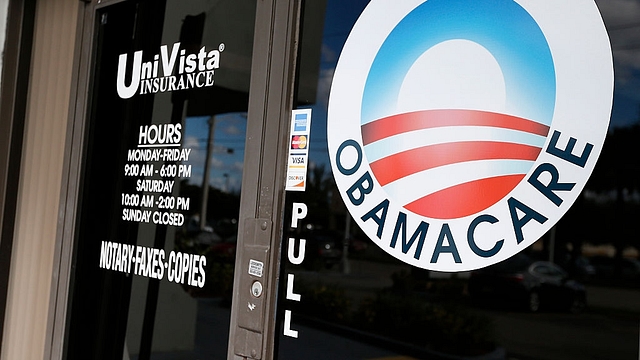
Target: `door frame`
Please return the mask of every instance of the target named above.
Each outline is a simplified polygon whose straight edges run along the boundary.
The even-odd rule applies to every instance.
[[[272,359],[274,355],[274,343],[277,336],[276,325],[276,304],[283,228],[286,170],[287,165],[289,125],[294,102],[294,83],[297,57],[301,4],[301,0],[267,0],[258,2],[254,41],[250,92],[258,96],[250,96],[240,211],[240,226],[238,234],[238,251],[236,257],[228,359]],[[260,312],[246,312],[247,304],[244,300],[251,297],[251,285],[256,279],[243,270],[248,269],[250,260],[258,253],[266,257],[263,279],[263,306]],[[246,324],[262,323],[262,331],[247,330]]]
[[[239,219],[239,227],[234,283],[228,359],[272,359],[276,336],[276,302],[279,263],[282,238],[282,223],[289,120],[293,106],[294,82],[301,0],[262,0],[257,2],[253,49],[246,145]],[[74,62],[75,73],[72,80],[71,95],[72,102],[65,149],[59,220],[55,246],[54,263],[44,359],[62,359],[66,340],[66,327],[69,317],[68,308],[73,279],[74,241],[77,229],[76,223],[86,136],[92,90],[91,75],[96,35],[96,14],[99,9],[127,0],[94,0],[84,2],[84,7],[79,15]],[[241,301],[250,293],[246,285],[253,281],[248,273],[241,271],[258,252],[264,261],[262,308],[248,315],[242,312]],[[247,322],[261,325],[257,328],[247,329]]]

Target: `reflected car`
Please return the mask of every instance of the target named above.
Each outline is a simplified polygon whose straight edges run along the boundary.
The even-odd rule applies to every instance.
[[[234,235],[229,236],[221,241],[213,244],[209,247],[206,254],[214,261],[219,262],[234,263],[236,254],[237,242],[237,234],[232,234]]]
[[[640,261],[635,259],[625,258],[624,257],[621,268],[621,273],[624,278],[635,281],[640,281]]]
[[[602,279],[608,280],[613,279],[636,282],[640,281],[640,261],[635,259],[627,258],[616,259],[612,257],[601,256],[591,257],[591,262],[595,269],[595,278]]]
[[[593,278],[596,272],[595,267],[591,263],[588,258],[581,256],[575,257],[569,257],[562,263],[562,267],[572,276],[582,281],[587,281]]]
[[[472,272],[469,281],[469,292],[472,300],[489,305],[514,305],[529,312],[536,312],[542,309],[561,309],[576,313],[582,311],[586,306],[586,292],[583,285],[569,278],[566,272],[561,268],[553,263],[545,261],[534,261],[524,254],[518,254],[513,257],[495,265]]]
[[[318,270],[324,267],[325,268],[330,269],[335,265],[340,263],[342,256],[342,239],[340,233],[331,231],[315,230],[300,234],[299,237],[306,240],[305,254],[305,258],[302,265],[308,269]]]

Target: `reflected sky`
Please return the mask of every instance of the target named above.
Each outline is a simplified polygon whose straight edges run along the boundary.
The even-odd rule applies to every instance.
[[[596,0],[609,33],[613,52],[615,77],[614,103],[611,118],[610,129],[630,126],[640,123],[640,0]],[[312,109],[312,125],[309,148],[310,152],[310,168],[316,165],[329,164],[326,129],[327,105],[335,68],[342,48],[356,19],[369,2],[368,0],[355,0],[346,2],[339,0],[328,0],[326,14],[333,14],[325,19],[321,55],[316,102],[305,107]],[[231,113],[216,116],[216,124],[211,166],[210,185],[221,190],[240,191],[246,129],[246,113]],[[202,180],[208,130],[208,117],[191,117],[186,119],[184,146],[193,150],[189,163],[194,165],[192,177],[188,180],[192,184],[201,186]]]
[[[610,128],[629,126],[640,122],[640,0],[596,0],[601,12],[611,40],[614,60],[615,82],[614,102]],[[315,119],[318,124],[318,117],[326,117],[326,103],[329,93],[334,70],[340,53],[354,21],[368,2],[367,0],[351,1],[346,4],[338,0],[329,0],[327,6],[327,14],[333,15],[325,19],[325,26],[323,37],[322,59],[318,89],[318,102],[314,108],[317,114]]]
[[[596,2],[601,12],[610,37],[614,60],[615,83],[614,98],[614,103],[610,128],[629,126],[640,122],[640,0],[597,0]]]
[[[246,129],[246,113],[229,113],[214,116],[215,122],[213,148],[210,167],[210,185],[222,191],[229,192],[239,192],[241,185]],[[192,150],[189,160],[186,164],[192,164],[192,175],[189,179],[189,183],[198,186],[202,185],[205,160],[209,130],[209,117],[188,117],[185,122],[184,138],[183,142],[184,147]]]

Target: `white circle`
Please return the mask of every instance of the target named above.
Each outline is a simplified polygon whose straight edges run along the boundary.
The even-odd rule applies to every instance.
[[[498,62],[488,50],[475,42],[462,39],[456,39],[442,42],[432,47],[417,59],[405,76],[399,93],[397,108],[398,113],[406,113],[415,111],[437,109],[459,109],[480,110],[499,113],[505,113],[506,107],[506,93],[504,77]]]
[[[540,154],[521,182],[503,199],[480,213],[461,218],[445,220],[423,217],[408,211],[377,182],[363,142],[362,113],[363,93],[370,69],[382,45],[399,22],[425,0],[409,0],[400,2],[389,0],[372,0],[361,15],[345,43],[334,74],[328,107],[327,138],[330,160],[337,187],[349,212],[366,235],[384,251],[408,264],[430,270],[456,272],[477,269],[503,261],[530,246],[548,231],[569,209],[584,188],[602,149],[610,118],[613,89],[613,66],[609,39],[595,1],[556,0],[553,9],[538,0],[515,0],[537,23],[547,41],[554,63],[556,79],[555,109],[547,137]],[[430,55],[426,48],[424,58],[414,63],[410,75],[401,79],[405,81],[403,92],[394,101],[410,109],[423,108],[419,99],[405,98],[406,93],[420,84],[410,83],[417,77],[426,77],[418,71],[438,71],[442,65],[448,51],[439,50]],[[535,171],[547,164],[553,165],[558,173],[558,182],[575,184],[571,191],[554,191],[563,201],[558,205],[530,182]],[[363,163],[357,168],[338,168],[338,149],[348,141],[361,147]],[[494,74],[483,80],[485,86],[502,78]],[[584,154],[588,147],[590,151],[585,163],[572,162]],[[544,185],[551,177],[544,171],[537,179]],[[442,80],[430,82],[433,89],[442,88]],[[350,155],[340,160],[351,166],[354,156]],[[465,45],[461,51],[473,52],[479,57],[477,50]],[[449,106],[444,99],[428,106]],[[467,65],[461,64],[455,70],[464,73]],[[457,251],[459,259],[451,255],[453,245]],[[486,255],[499,244],[499,251]],[[413,192],[413,188],[405,187],[402,191]],[[470,232],[476,243],[471,245]],[[534,212],[542,216],[534,220]],[[485,65],[493,62],[485,58]],[[441,64],[425,66],[429,62]],[[522,209],[530,209],[526,216]],[[500,106],[498,101],[489,106]]]

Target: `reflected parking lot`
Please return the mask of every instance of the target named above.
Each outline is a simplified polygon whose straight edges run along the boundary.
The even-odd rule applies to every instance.
[[[350,309],[333,309],[340,312],[356,314],[363,305],[384,293],[398,292],[407,297],[417,295],[424,303],[447,306],[453,304],[458,311],[470,315],[459,319],[479,318],[486,322],[487,330],[496,349],[503,349],[507,359],[634,359],[638,357],[640,330],[640,288],[619,288],[588,284],[584,287],[588,298],[587,306],[581,313],[571,313],[562,308],[546,307],[535,313],[500,302],[492,306],[476,305],[469,293],[469,282],[472,276],[439,273],[435,276],[412,274],[411,267],[398,263],[351,259],[351,274],[343,274],[338,268],[315,271],[304,270],[294,271],[301,284],[296,290],[300,290],[304,301],[310,304],[312,295],[305,287],[332,289],[326,294],[332,294],[334,304],[341,303]],[[302,326],[323,329],[328,332],[337,332],[343,336],[350,337],[348,333],[325,328],[326,322],[339,323],[336,319],[328,320],[324,317],[312,315],[321,313],[317,307],[323,304],[314,303],[315,308],[309,312],[299,308],[297,319],[304,318]],[[362,341],[362,330],[357,323],[341,322],[346,328],[353,327],[355,336]],[[305,331],[300,331],[300,338],[294,342],[300,347],[307,342]],[[395,349],[397,354],[406,356],[413,355],[410,350]],[[428,353],[430,339],[424,338],[422,345]],[[391,328],[387,333],[379,336],[394,339],[394,334]],[[380,345],[375,335],[369,340]],[[296,316],[294,311],[293,327],[296,327]],[[461,342],[459,347],[468,347],[467,343]],[[374,328],[366,328],[366,332],[372,332]],[[407,344],[408,348],[421,344]],[[291,340],[282,339],[286,345]],[[422,277],[423,281],[413,281]],[[390,312],[398,309],[388,308]]]

